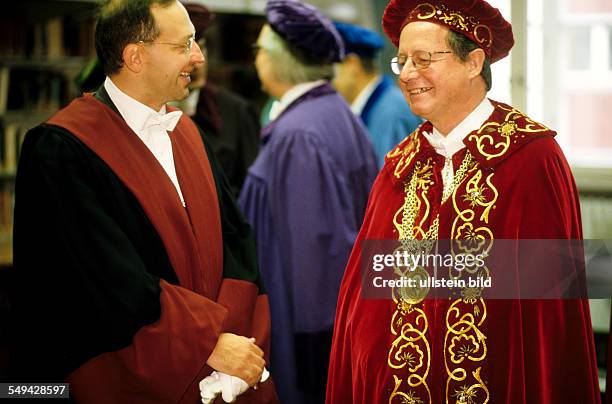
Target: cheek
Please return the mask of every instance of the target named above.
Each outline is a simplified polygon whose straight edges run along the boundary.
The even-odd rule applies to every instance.
[[[344,88],[346,85],[345,81],[345,77],[340,70],[339,70],[333,80],[333,83],[335,87],[340,88]]]
[[[273,70],[270,64],[268,63],[262,63],[261,69],[261,73],[260,75],[264,80],[268,80],[272,78],[273,76]]]
[[[400,81],[398,84],[403,95],[405,102],[407,102],[410,107],[412,108],[412,105],[410,96],[407,91],[406,86],[403,82]]]
[[[258,55],[256,57],[254,62],[255,66],[256,69],[259,74],[261,74],[263,66],[262,56],[259,52]]]

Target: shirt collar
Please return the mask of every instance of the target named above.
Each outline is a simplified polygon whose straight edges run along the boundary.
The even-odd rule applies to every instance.
[[[370,97],[377,87],[382,80],[382,75],[376,75],[362,90],[352,103],[350,107],[354,114],[360,116],[366,104]]]
[[[427,132],[422,133],[437,153],[447,158],[451,158],[455,153],[465,147],[463,141],[466,136],[473,131],[479,129],[486,120],[490,117],[494,110],[494,107],[486,96],[482,101],[467,117],[445,136],[444,136],[434,127],[431,134]]]
[[[270,121],[275,119],[289,106],[296,100],[303,95],[312,89],[326,83],[326,80],[316,80],[318,81],[307,82],[298,84],[293,87],[289,90],[282,96],[280,100],[274,102],[270,110],[269,115]]]
[[[164,104],[158,112],[143,104],[126,94],[116,86],[110,78],[106,77],[104,84],[104,86],[109,96],[119,112],[129,127],[137,134],[142,132],[146,121],[152,115],[164,115],[166,112],[166,107]]]

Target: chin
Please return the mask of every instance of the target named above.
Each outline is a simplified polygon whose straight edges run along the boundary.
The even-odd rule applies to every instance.
[[[415,101],[410,100],[408,103],[412,112],[417,115],[426,119],[431,112],[433,108],[431,100],[420,99]]]
[[[273,96],[270,92],[267,86],[262,82],[261,89],[266,95],[270,96],[274,97]]]
[[[174,101],[180,101],[186,98],[189,94],[189,90],[190,89],[186,88],[181,91],[181,92],[176,94],[174,98]]]

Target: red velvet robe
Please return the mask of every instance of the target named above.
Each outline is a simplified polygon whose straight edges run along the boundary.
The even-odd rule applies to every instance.
[[[495,110],[480,129],[469,134],[464,141],[466,147],[452,156],[455,175],[468,149],[476,162],[450,197],[441,205],[443,156],[438,155],[421,132],[433,130],[430,122],[425,123],[387,155],[385,164],[373,187],[363,225],[349,261],[341,287],[337,311],[327,390],[327,404],[350,403],[527,403],[531,404],[596,403],[600,402],[593,338],[587,299],[561,300],[427,299],[413,307],[393,300],[374,300],[361,297],[361,242],[365,240],[398,240],[405,196],[404,184],[411,179],[418,161],[421,167],[416,195],[420,203],[414,232],[419,239],[439,213],[439,239],[582,239],[578,196],[571,172],[551,130],[533,121],[508,105],[493,102]]]
[[[132,131],[120,116],[91,95],[85,95],[51,118],[48,123],[68,130],[101,158],[135,196],[158,233],[164,245],[180,286],[161,280],[161,316],[158,321],[141,328],[134,336],[131,345],[118,351],[105,353],[86,362],[68,377],[72,396],[77,402],[94,403],[149,403],[168,402],[195,403],[200,401],[198,383],[213,371],[205,362],[214,348],[220,333],[229,332],[256,338],[258,344],[268,353],[270,325],[267,296],[260,293],[255,283],[246,280],[223,278],[223,242],[215,181],[197,128],[189,118],[181,117],[171,137],[177,174],[186,203],[183,207],[177,193],[161,167],[137,136],[124,136]],[[249,389],[237,402],[276,402],[272,383],[263,383],[257,391]]]

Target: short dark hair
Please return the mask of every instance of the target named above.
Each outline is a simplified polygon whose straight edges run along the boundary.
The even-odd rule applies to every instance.
[[[123,65],[123,51],[126,45],[143,41],[154,41],[160,34],[150,9],[154,5],[168,6],[178,0],[107,0],[101,8],[95,31],[95,46],[98,57],[106,75],[111,75],[117,73]]]
[[[457,55],[461,61],[467,61],[469,53],[475,49],[480,48],[477,44],[465,36],[450,29],[447,39],[447,42],[453,53]],[[482,69],[480,74],[486,84],[487,92],[492,88],[492,80],[491,65],[489,57],[485,55],[485,58]]]

